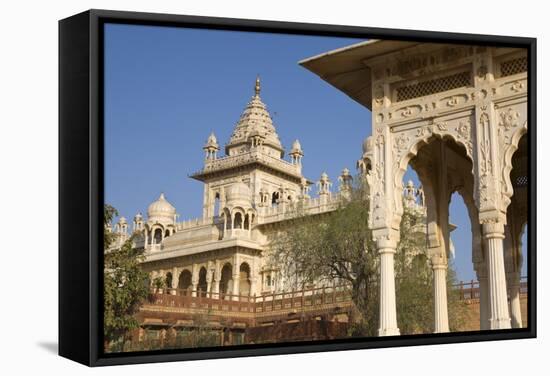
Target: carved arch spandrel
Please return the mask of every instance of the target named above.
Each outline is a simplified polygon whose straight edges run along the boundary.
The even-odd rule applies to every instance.
[[[521,138],[528,132],[528,122],[526,119],[522,125],[517,127],[509,137],[509,143],[502,145],[503,149],[502,187],[502,194],[505,205],[503,209],[507,208],[514,193],[512,181],[511,182],[512,161],[514,154],[518,149]]]

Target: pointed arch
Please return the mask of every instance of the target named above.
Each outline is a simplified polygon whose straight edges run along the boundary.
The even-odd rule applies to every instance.
[[[513,157],[516,152],[519,148],[521,140],[523,139],[524,135],[527,135],[528,127],[528,123],[526,120],[521,127],[513,133],[511,137],[509,146],[505,149],[503,158],[504,160],[504,165],[502,173],[503,182],[504,182],[502,195],[508,198],[506,205],[509,205],[510,200],[514,193],[513,184],[511,180],[511,172],[513,168]]]

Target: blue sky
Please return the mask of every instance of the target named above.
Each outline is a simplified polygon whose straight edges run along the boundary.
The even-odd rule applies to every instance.
[[[187,29],[166,27],[108,24],[105,30],[105,200],[117,208],[130,221],[137,212],[146,213],[147,206],[163,192],[180,214],[180,220],[201,217],[203,185],[187,176],[203,167],[203,147],[209,132],[214,131],[221,146],[226,143],[242,111],[252,95],[256,75],[260,75],[262,83],[261,97],[270,111],[283,145],[288,151],[294,139],[299,139],[304,150],[303,172],[310,180],[316,180],[325,171],[337,186],[337,177],[345,166],[355,172],[355,162],[360,157],[362,140],[371,133],[370,112],[296,63],[300,60],[330,50],[361,41],[357,39]],[[452,235],[457,251],[456,268],[460,279],[469,280],[474,278],[469,249],[471,243],[469,222],[464,204],[451,202],[451,221],[460,227]]]

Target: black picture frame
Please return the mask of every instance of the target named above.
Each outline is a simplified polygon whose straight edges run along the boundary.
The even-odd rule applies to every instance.
[[[376,28],[190,16],[102,10],[90,10],[59,21],[59,354],[82,364],[93,366],[282,354],[375,348],[528,338],[536,337],[536,167],[536,39],[532,38]],[[103,26],[106,22],[131,24],[169,26],[292,34],[422,41],[517,47],[527,48],[528,52],[529,161],[529,190],[528,265],[529,269],[528,290],[528,328],[517,329],[391,337],[384,337],[262,345],[248,345],[185,350],[171,350],[110,354],[103,353],[102,333],[102,240],[103,172],[103,130],[102,126],[103,106],[102,84],[103,80]]]

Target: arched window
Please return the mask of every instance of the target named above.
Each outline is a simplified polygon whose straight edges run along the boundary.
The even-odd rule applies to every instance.
[[[250,266],[245,262],[244,262],[240,265],[239,270],[239,275],[240,273],[239,282],[239,295],[249,295],[251,291],[250,292],[251,287],[250,278]]]
[[[245,216],[244,225],[244,229],[247,229],[248,230],[250,226],[249,217],[251,215],[247,214]]]
[[[165,232],[165,238],[169,237],[170,235],[170,231],[167,229]]]
[[[199,277],[198,288],[200,296],[204,296],[203,297],[207,295],[207,285],[208,287],[207,280],[207,271],[205,267],[201,267],[200,271],[199,272]]]
[[[234,222],[234,228],[237,229],[242,229],[243,221],[242,214],[239,212],[238,211],[235,215]]]
[[[220,208],[220,194],[221,193],[217,192],[214,199],[213,216],[219,216],[221,215]]]
[[[279,202],[279,192],[273,192],[272,197],[272,198],[271,202],[272,206],[277,206],[277,205]]]
[[[162,229],[158,228],[154,231],[154,243],[156,244],[160,244],[162,241]]]
[[[178,288],[180,289],[180,293],[183,295],[187,295],[189,291],[185,291],[187,290],[191,287],[192,281],[192,273],[188,270],[183,270],[180,274]]]
[[[228,263],[226,263],[223,267],[221,273],[220,285],[219,289],[220,293],[225,294],[226,294],[230,293],[229,288],[230,282],[232,279],[232,265]]]
[[[168,292],[168,289],[172,288],[172,283],[173,277],[171,272],[168,272],[166,275],[165,282],[166,288]]]

